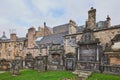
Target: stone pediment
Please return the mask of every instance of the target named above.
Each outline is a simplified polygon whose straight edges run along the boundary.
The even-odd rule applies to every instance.
[[[96,39],[94,35],[93,34],[93,30],[88,28],[85,28],[83,32],[83,34],[80,40],[79,42],[78,40],[78,44],[88,44],[99,43],[99,39],[97,37]]]

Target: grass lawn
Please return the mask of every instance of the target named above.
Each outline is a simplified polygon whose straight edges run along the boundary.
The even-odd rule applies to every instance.
[[[74,76],[71,72],[65,71],[52,71],[42,72],[40,73],[34,70],[24,70],[26,71],[22,71],[21,70],[20,75],[16,76],[11,76],[10,73],[7,72],[5,73],[0,74],[0,80],[61,80],[63,78],[72,78],[77,76],[75,74]]]
[[[86,80],[120,80],[120,76],[118,76],[107,74],[95,73],[94,73]]]

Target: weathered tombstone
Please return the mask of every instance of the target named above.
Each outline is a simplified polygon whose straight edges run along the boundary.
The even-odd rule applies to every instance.
[[[13,60],[11,63],[11,70],[10,71],[13,76],[19,75],[19,65],[17,64],[17,60]]]
[[[64,61],[63,57],[64,55],[64,51],[63,46],[62,46],[58,44],[51,44],[49,48],[48,61],[48,69],[51,70],[63,70],[64,68]]]
[[[69,54],[66,54],[65,64],[66,66],[66,70],[73,70],[74,68],[74,57],[72,53],[67,53]]]
[[[73,70],[73,59],[67,59],[66,62],[67,70]]]
[[[34,59],[32,55],[33,54],[27,54],[25,58],[25,63],[26,67],[30,69],[34,69]]]
[[[43,56],[39,55],[38,57],[37,55],[37,66],[38,72],[45,71],[44,62]]]
[[[34,60],[34,68],[36,71],[38,66],[37,61],[37,57],[39,56],[36,56]]]
[[[16,63],[19,67],[19,68],[23,68],[23,63],[22,58],[18,55],[14,57],[16,58],[15,59]]]

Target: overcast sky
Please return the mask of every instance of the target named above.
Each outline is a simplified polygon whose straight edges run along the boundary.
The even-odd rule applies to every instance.
[[[84,25],[86,18],[87,20],[88,14],[89,13],[87,13],[91,6],[92,6],[97,9],[97,21],[105,20],[107,15],[108,15],[111,17],[111,21],[112,25],[116,25],[120,24],[120,4],[120,0],[0,0],[0,36],[2,36],[2,32],[5,31],[7,36],[9,36],[10,32],[16,32],[18,36],[23,37],[21,36],[25,36],[26,33],[28,28],[29,28],[32,26],[34,26],[36,28],[39,26],[43,26],[43,23],[46,22],[49,27],[51,27],[63,24],[68,23],[70,19],[74,20],[79,25]]]

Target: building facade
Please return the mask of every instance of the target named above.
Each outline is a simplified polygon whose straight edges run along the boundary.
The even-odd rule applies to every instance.
[[[42,28],[43,27],[38,27],[38,31],[37,29],[36,31],[34,27],[32,27],[28,29],[28,33],[27,33],[26,37],[22,37],[22,38],[17,37],[16,33],[11,33],[10,35],[10,39],[7,38],[5,34],[5,32],[3,32],[3,34],[1,38],[0,39],[0,60],[2,59],[13,60],[17,54],[18,55],[22,57],[23,60],[25,58],[26,54],[30,53],[34,56],[32,57],[38,56],[39,52],[40,54],[39,48],[36,44],[36,42],[35,42],[37,38],[45,36],[52,34],[52,32],[49,27],[46,26],[46,23],[44,23],[44,27]]]
[[[95,70],[96,71],[100,69],[100,65],[102,65],[106,63],[106,65],[119,65],[120,58],[118,57],[114,57],[116,56],[114,55],[119,56],[119,51],[118,49],[117,54],[111,50],[112,45],[115,44],[119,42],[119,37],[118,39],[120,32],[120,25],[112,26],[110,24],[110,20],[111,20],[109,16],[107,16],[106,21],[101,21],[97,23],[96,22],[96,9],[92,8],[88,11],[88,22],[87,20],[84,29],[81,31],[75,32],[77,33],[69,34],[64,36],[64,45],[65,53],[66,55],[70,53],[74,54],[76,56],[75,59],[77,63],[76,64],[76,69],[93,70],[91,71]],[[74,39],[72,38],[75,38],[75,46],[72,45]],[[120,44],[117,44],[117,46],[116,46],[114,45],[115,48],[120,49],[119,47],[116,47]],[[113,41],[115,36],[117,36],[116,40],[117,41]],[[107,51],[106,47],[109,46],[110,49]],[[74,29],[70,29],[73,30],[74,32]],[[106,54],[107,56],[107,57],[105,56]],[[113,54],[108,54],[111,53]]]

